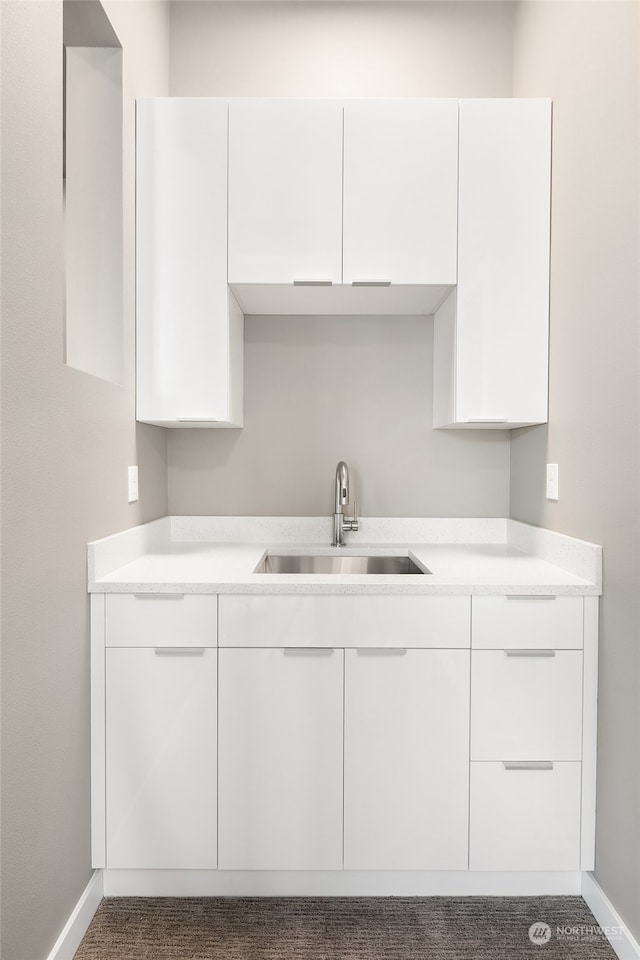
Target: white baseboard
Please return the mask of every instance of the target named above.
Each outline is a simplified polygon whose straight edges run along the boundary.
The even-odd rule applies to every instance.
[[[577,873],[425,872],[320,872],[121,870],[98,870],[93,874],[46,960],[71,960],[104,896],[202,896],[363,895],[453,896],[458,895],[569,895],[580,893],[605,933],[619,960],[640,960],[640,945],[625,925],[616,910],[590,872]]]
[[[48,956],[47,960],[72,960],[83,937],[86,932],[97,909],[103,897],[103,870],[95,870],[87,886],[83,892],[62,931]]]
[[[625,925],[617,911],[595,879],[592,873],[585,871],[582,875],[582,896],[608,939],[619,960],[640,960],[640,945]]]
[[[104,873],[104,896],[111,896],[370,896],[494,896],[581,895],[581,872],[417,871],[253,871],[201,870],[128,870],[106,869]]]

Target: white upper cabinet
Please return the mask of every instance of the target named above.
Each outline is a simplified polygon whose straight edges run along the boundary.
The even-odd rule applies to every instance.
[[[227,286],[226,268],[227,230],[227,102],[214,99],[162,98],[137,101],[137,420],[168,426],[242,426],[243,316]]]
[[[341,100],[162,98],[138,102],[137,191],[137,420],[168,426],[242,426],[243,314],[434,315],[433,427],[510,428],[547,421],[551,115],[551,101],[538,99],[441,100],[437,99]]]
[[[551,112],[550,100],[493,99],[460,101],[458,247],[458,285],[436,314],[434,333],[434,427],[513,427],[547,421]]]
[[[238,100],[229,102],[229,283],[245,313],[286,314],[431,314],[456,280],[457,139],[457,100],[416,100],[373,101]]]
[[[352,100],[344,105],[344,233],[343,278],[345,284],[390,282],[394,284],[456,284],[457,235],[458,100],[418,99],[396,100]]]
[[[336,101],[272,100],[232,100],[229,110],[229,247],[228,277],[230,285],[243,284],[341,283],[342,199],[342,104]]]

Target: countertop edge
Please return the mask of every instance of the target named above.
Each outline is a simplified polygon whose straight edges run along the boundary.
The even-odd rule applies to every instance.
[[[93,594],[195,594],[296,595],[380,595],[487,596],[520,595],[543,596],[601,596],[601,589],[595,584],[520,584],[470,583],[462,584],[429,582],[423,585],[400,583],[374,583],[369,579],[367,583],[318,582],[293,584],[289,582],[250,583],[246,581],[167,583],[116,581],[90,583],[88,593]]]

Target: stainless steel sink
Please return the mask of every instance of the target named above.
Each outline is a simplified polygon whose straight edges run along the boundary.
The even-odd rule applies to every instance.
[[[420,569],[409,556],[379,556],[329,555],[283,555],[269,554],[255,571],[256,573],[279,574],[343,574],[360,575],[364,574],[407,575],[430,573],[427,569]]]

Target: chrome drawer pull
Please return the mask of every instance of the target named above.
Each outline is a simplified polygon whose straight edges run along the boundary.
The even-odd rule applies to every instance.
[[[184,594],[174,593],[168,593],[164,594],[158,593],[136,593],[133,597],[137,600],[184,600]]]
[[[514,658],[554,658],[556,655],[556,651],[549,649],[505,649],[504,653],[507,657]]]
[[[503,761],[504,768],[508,771],[516,770],[547,771],[552,771],[554,767],[553,761]]]
[[[203,656],[205,651],[205,647],[161,647],[154,650],[156,656],[179,656],[188,657]]]
[[[357,648],[357,654],[364,656],[378,656],[376,655],[385,656],[402,656],[407,654],[407,648],[394,647],[390,648],[383,648],[385,647],[375,648],[365,647],[363,648]]]
[[[511,594],[504,597],[508,601],[554,601],[557,599],[555,595],[547,595],[537,594],[533,595],[529,594]]]
[[[351,285],[354,287],[390,287],[392,282],[389,280],[384,280],[354,280]]]
[[[293,286],[332,286],[333,281],[324,279],[293,279]]]
[[[334,653],[334,649],[332,648],[297,647],[288,647],[283,649],[284,655],[293,656],[329,656]]]

